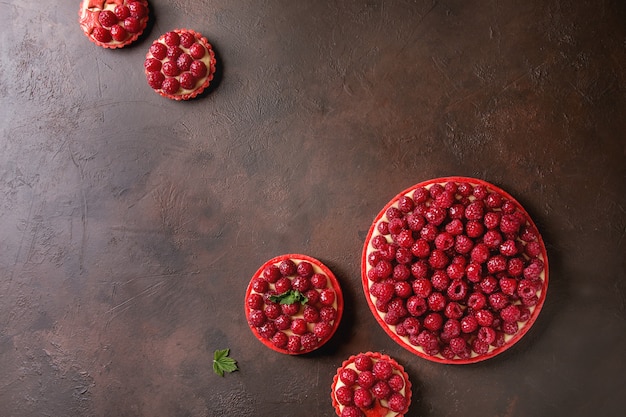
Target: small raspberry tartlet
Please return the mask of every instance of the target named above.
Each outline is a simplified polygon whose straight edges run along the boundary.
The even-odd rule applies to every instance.
[[[410,381],[407,374],[401,365],[389,356],[376,352],[366,352],[349,357],[338,369],[331,386],[331,398],[334,409],[339,417],[403,417],[410,407],[412,393]]]
[[[247,288],[245,299],[245,312],[247,321],[254,335],[265,345],[275,351],[286,354],[295,355],[308,353],[324,345],[332,336],[338,328],[343,312],[343,296],[338,282],[333,273],[317,259],[302,254],[286,254],[271,259],[261,266],[253,276]]]
[[[362,254],[362,283],[368,304],[376,320],[392,339],[408,350],[431,361],[452,364],[463,364],[477,362],[490,358],[508,349],[525,335],[536,320],[545,300],[548,283],[548,258],[542,238],[528,213],[511,195],[491,184],[479,179],[463,177],[447,177],[422,182],[399,193],[377,215],[367,235]]]
[[[121,48],[137,40],[146,27],[149,17],[148,0],[83,0],[79,12],[79,23],[85,34],[93,43],[102,47],[112,49]]]
[[[148,51],[144,63],[145,74],[149,86],[162,96],[174,100],[188,100],[202,93],[212,80],[216,69],[216,61],[215,54],[209,41],[199,33],[188,29],[177,29],[166,33],[153,42]]]

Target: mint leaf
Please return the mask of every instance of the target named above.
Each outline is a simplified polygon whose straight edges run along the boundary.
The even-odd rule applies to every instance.
[[[293,304],[297,302],[304,304],[309,300],[304,294],[297,290],[289,290],[279,295],[272,295],[268,298],[272,301],[282,304]]]
[[[214,372],[218,375],[223,377],[225,372],[233,372],[239,369],[238,368],[236,361],[228,356],[229,354],[229,349],[216,350],[214,353],[213,368]]]

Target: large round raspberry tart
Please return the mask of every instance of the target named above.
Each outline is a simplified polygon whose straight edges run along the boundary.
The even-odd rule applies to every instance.
[[[526,334],[536,319],[544,303],[548,282],[548,259],[542,238],[529,215],[513,197],[498,187],[479,179],[463,177],[447,177],[422,182],[399,193],[377,215],[367,235],[362,254],[362,283],[369,306],[379,324],[400,345],[417,355],[436,362],[455,364],[473,363],[490,358],[508,349]]]
[[[123,47],[137,40],[146,27],[149,19],[148,0],[83,0],[79,12],[79,23],[85,34],[92,42],[102,47],[114,49]]]
[[[408,410],[411,402],[412,391],[408,375],[400,364],[389,356],[376,352],[365,352],[349,357],[338,369],[331,386],[331,399],[337,415],[341,417],[403,417]]]
[[[177,29],[166,33],[152,43],[144,61],[145,74],[149,86],[162,96],[175,100],[188,100],[203,92],[213,78],[216,68],[216,61],[215,54],[209,41],[199,33],[188,29]]]
[[[295,355],[311,352],[325,344],[335,332],[340,322],[343,312],[343,297],[338,281],[332,272],[318,260],[302,254],[286,254],[271,259],[261,266],[253,276],[247,288],[245,299],[245,312],[248,323],[253,333],[263,344],[280,353]]]

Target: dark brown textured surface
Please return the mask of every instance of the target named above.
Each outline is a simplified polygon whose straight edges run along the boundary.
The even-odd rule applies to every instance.
[[[409,416],[621,416],[625,394],[626,310],[625,240],[626,212],[626,7],[622,1],[277,1],[197,0],[151,1],[153,24],[136,44],[115,52],[96,47],[85,38],[77,22],[78,2],[0,1],[0,416],[333,416],[329,385],[340,362],[358,351],[379,350],[392,356],[405,366],[416,388]],[[374,216],[393,195],[416,182],[444,175],[476,176],[501,186],[523,203],[538,225],[549,249],[551,276],[546,304],[532,331],[515,347],[488,362],[460,367],[429,363],[396,346],[375,323],[360,289],[359,265],[362,242]],[[321,350],[301,358],[273,353],[256,340],[245,324],[242,299],[250,276],[266,259],[286,252],[303,252],[328,264],[343,285],[347,308],[338,334]],[[213,43],[219,58],[219,82],[199,99],[180,104],[158,96],[146,85],[141,64],[151,40],[179,26],[201,31]],[[220,379],[210,370],[213,350],[228,347],[242,370]]]

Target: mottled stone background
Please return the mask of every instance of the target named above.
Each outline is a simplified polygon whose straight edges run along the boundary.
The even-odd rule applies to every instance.
[[[408,416],[621,416],[626,390],[626,256],[626,3],[617,0],[441,1],[151,0],[152,24],[136,44],[121,50],[104,50],[87,41],[78,24],[79,1],[0,0],[0,359],[0,417],[66,416],[261,417],[334,415],[329,396],[332,375],[345,358],[360,351],[379,349],[405,364],[416,391]],[[513,348],[490,361],[470,366],[447,366],[428,362],[399,347],[380,329],[369,311],[360,286],[360,256],[364,237],[375,215],[395,194],[419,181],[446,175],[477,176],[504,188],[525,205],[544,235],[550,258],[550,286],[545,307],[533,329]],[[251,275],[266,259],[294,251],[319,258],[335,272],[344,289],[347,309],[339,332],[327,346],[305,357],[287,357],[266,349],[248,330],[243,311],[244,292]],[[151,41],[167,31],[182,27],[202,32],[213,44],[219,59],[218,77],[210,91],[194,101],[180,103],[161,98],[146,85],[142,64]],[[220,378],[210,369],[213,351],[228,346],[241,371]]]

